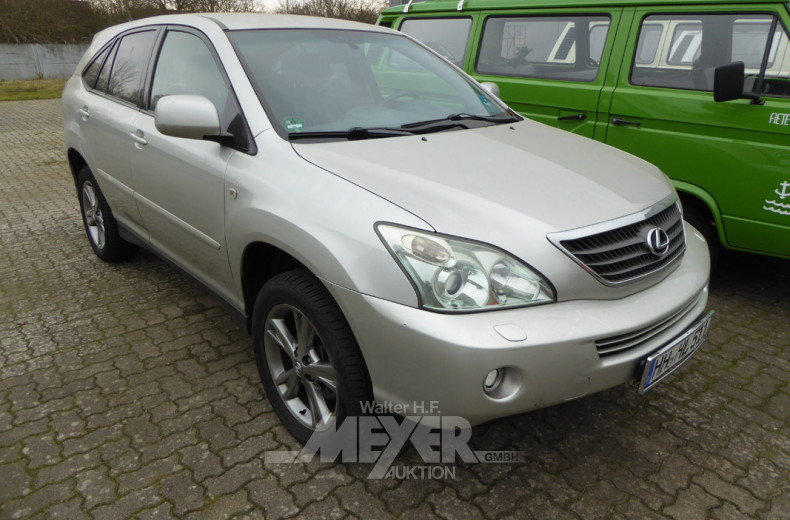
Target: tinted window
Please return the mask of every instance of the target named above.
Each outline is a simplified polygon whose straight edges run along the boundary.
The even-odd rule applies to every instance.
[[[210,50],[202,40],[193,34],[177,31],[168,31],[157,61],[151,92],[149,107],[153,111],[159,99],[165,96],[180,94],[201,95],[212,101],[216,108],[221,121],[225,121],[230,97],[230,91]]]
[[[472,24],[471,18],[448,18],[446,19],[407,19],[401,25],[400,30],[425,44],[457,66],[462,66],[465,58],[468,40]]]
[[[108,93],[113,96],[136,104],[139,104],[142,82],[142,77],[147,66],[156,36],[156,31],[152,30],[143,32],[133,33],[122,38],[117,50],[109,82]]]
[[[745,83],[747,91],[753,86],[759,74],[767,46],[769,51],[763,92],[778,95],[787,95],[790,60],[787,53],[787,34],[781,24],[777,24],[776,31],[771,35],[772,17],[764,15],[724,14],[705,15],[649,15],[643,22],[637,47],[635,61],[631,74],[631,82],[637,85],[709,91],[713,90],[713,77],[716,66],[738,61],[745,62]],[[661,32],[668,35],[662,41]]]
[[[88,88],[94,88],[97,80],[104,60],[109,53],[111,47],[108,47],[101,52],[93,61],[83,74],[83,81]]]
[[[486,19],[480,53],[476,69],[477,73],[588,82],[596,79],[610,24],[608,18],[603,16],[571,16],[567,17],[500,17]]]
[[[108,58],[103,63],[95,89],[106,93],[108,88],[110,74],[117,50],[118,46],[117,41],[111,48]]]

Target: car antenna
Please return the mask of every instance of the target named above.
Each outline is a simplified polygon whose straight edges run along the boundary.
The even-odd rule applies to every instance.
[[[128,6],[128,3],[124,2],[123,5],[125,9],[128,16],[128,20],[129,22],[134,21]]]

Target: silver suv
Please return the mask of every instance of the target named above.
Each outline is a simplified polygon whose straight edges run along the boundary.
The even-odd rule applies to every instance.
[[[345,417],[363,414],[373,402],[406,413],[431,407],[436,424],[440,414],[461,416],[473,424],[566,401],[633,380],[645,391],[687,360],[704,340],[711,315],[705,315],[709,269],[707,248],[700,234],[683,222],[677,195],[667,178],[656,168],[623,152],[522,118],[445,59],[405,35],[383,28],[327,19],[247,14],[162,16],[116,26],[98,34],[62,93],[66,147],[91,248],[104,261],[123,261],[144,245],[189,273],[237,311],[251,333],[263,387],[281,420],[298,441],[305,442],[314,431],[334,429]]]

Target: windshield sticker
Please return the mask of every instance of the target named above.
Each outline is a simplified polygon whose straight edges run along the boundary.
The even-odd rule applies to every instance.
[[[775,199],[771,200],[766,199],[765,202],[767,205],[762,207],[764,210],[783,215],[790,216],[790,203],[786,203],[780,202]],[[774,190],[780,200],[790,199],[790,182],[786,181],[780,183],[779,188]]]
[[[302,120],[297,118],[289,118],[284,121],[284,125],[287,131],[292,132],[300,132],[303,128],[304,124]]]
[[[769,124],[784,126],[790,126],[790,113],[771,113],[769,117]]]

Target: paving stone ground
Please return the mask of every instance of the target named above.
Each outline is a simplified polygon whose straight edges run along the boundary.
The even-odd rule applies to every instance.
[[[370,464],[271,464],[263,460],[267,451],[297,448],[275,417],[260,387],[249,339],[212,297],[166,263],[145,252],[126,264],[110,265],[93,256],[82,228],[74,186],[64,159],[59,101],[0,102],[0,518],[324,518],[367,518],[701,519],[790,519],[790,262],[743,254],[726,254],[712,280],[710,307],[718,312],[707,343],[689,364],[645,397],[626,385],[568,404],[488,424],[474,430],[473,449],[525,451],[524,464],[458,464],[454,480],[367,480]],[[411,451],[395,464],[419,463]]]

